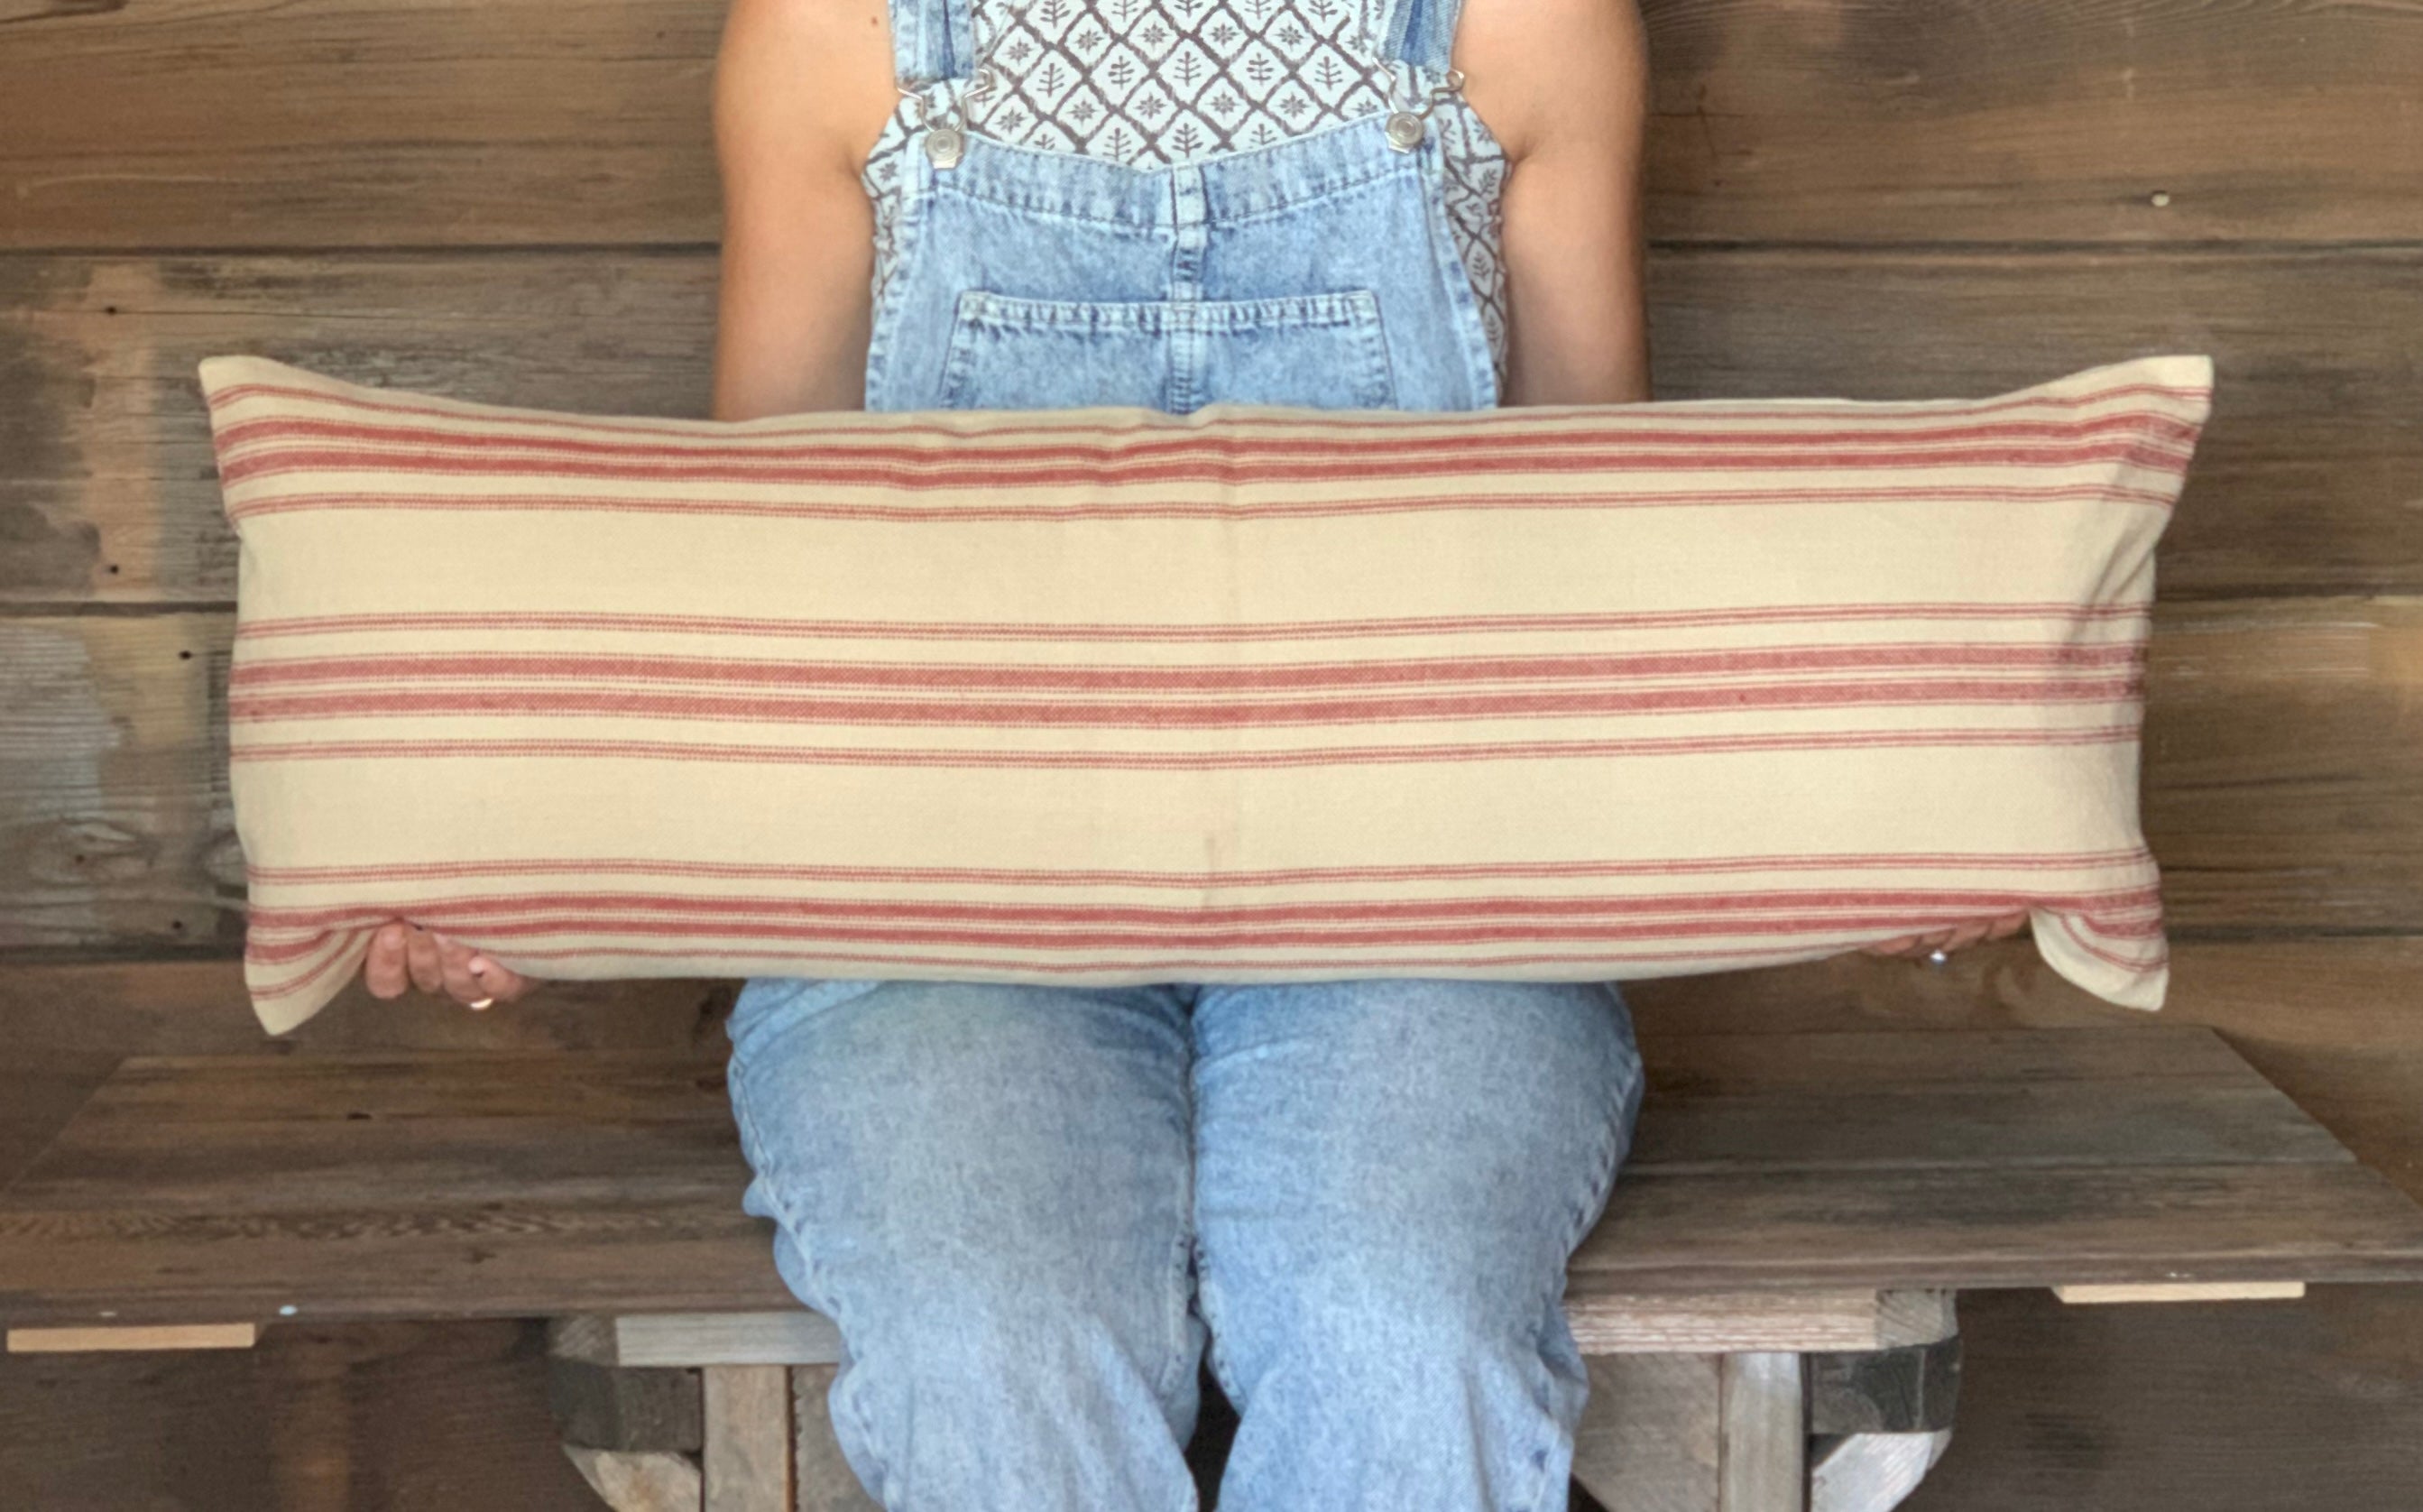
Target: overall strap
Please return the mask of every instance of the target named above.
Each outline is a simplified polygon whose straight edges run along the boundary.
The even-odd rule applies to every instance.
[[[1408,62],[1421,68],[1441,72],[1449,69],[1451,49],[1462,0],[1386,0],[1379,49],[1382,60]]]
[[[959,78],[974,67],[973,0],[887,0],[897,85],[904,88],[920,89],[939,80]]]

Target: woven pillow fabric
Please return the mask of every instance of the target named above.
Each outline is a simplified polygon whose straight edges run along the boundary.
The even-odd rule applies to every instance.
[[[2159,1008],[2167,981],[2158,873],[2137,818],[2139,742],[2154,554],[2209,408],[2210,358],[2163,354],[2104,365],[1989,398],[1882,402],[1798,397],[1412,413],[1215,405],[1183,417],[1141,408],[809,414],[736,422],[571,415],[361,387],[256,357],[202,362],[227,512],[241,538],[239,625],[229,695],[232,796],[249,879],[247,983],[271,1032],[302,1023],[343,986],[383,920],[416,919],[540,978],[774,975],[1115,983],[1429,977],[1623,980],[1808,960],[2025,907],[2036,948],[2059,974],[2114,1004]]]

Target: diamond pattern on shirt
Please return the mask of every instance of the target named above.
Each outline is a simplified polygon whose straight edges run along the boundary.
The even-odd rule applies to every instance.
[[[1077,151],[1139,167],[1183,163],[1261,145],[1385,107],[1390,72],[1368,41],[1377,20],[1379,0],[1018,0],[996,6],[979,0],[974,8],[976,51],[994,70],[996,88],[972,107],[973,130],[1021,146],[1039,146],[1052,134],[1075,143]],[[1094,98],[1071,100],[1070,78],[1084,78],[1095,86]]]

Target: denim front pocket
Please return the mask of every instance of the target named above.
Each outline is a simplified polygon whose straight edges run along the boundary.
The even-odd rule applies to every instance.
[[[1188,301],[1080,301],[1028,298],[970,289],[958,296],[938,403],[947,408],[1050,408],[1125,404],[1184,412],[1211,399],[1311,407],[1389,407],[1395,392],[1376,294],[1367,289],[1259,299]]]

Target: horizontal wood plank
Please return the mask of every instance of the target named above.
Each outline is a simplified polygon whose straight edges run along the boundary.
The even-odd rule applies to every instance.
[[[2159,606],[2150,657],[2143,809],[2177,930],[2423,931],[2423,597],[2188,601]],[[225,783],[224,692],[232,618],[223,612],[130,616],[27,614],[0,620],[0,947],[239,947],[243,861]]]
[[[738,1207],[749,1172],[721,1110],[726,1092],[688,1056],[650,1081],[633,1057],[429,1057],[414,1077],[392,1064],[306,1108],[292,1058],[129,1061],[0,1201],[0,1316],[16,1326],[261,1318],[291,1306],[301,1318],[780,1311],[795,1306],[771,1265],[770,1227]],[[1823,1108],[1808,1115],[1801,1142],[1750,1151],[1730,1125],[1783,1127],[1747,1093],[1726,1094],[1731,1119],[1690,1121],[1690,1092],[1655,1091],[1643,1113],[1644,1147],[1620,1179],[1607,1218],[1575,1259],[1573,1297],[1730,1291],[1945,1289],[1972,1286],[2295,1281],[2423,1276],[2423,1211],[2370,1170],[2341,1159],[2264,1160],[2226,1147],[2193,1164],[2175,1159],[2198,1125],[2234,1124],[2237,1111],[2196,1111],[2178,1100],[2201,1089],[2228,1104],[2226,1085],[2155,1076],[2139,1083],[2087,1080],[2115,1106],[2138,1107],[2142,1163],[2110,1148],[2064,1163],[2029,1160],[2031,1140],[2061,1145],[2070,1110],[2046,1105],[2035,1128],[2009,1125],[1998,1150],[1975,1147],[1958,1116],[1935,1110],[1901,1124],[1902,1154],[1843,1147]],[[1908,1060],[1908,1042],[1955,1042],[1919,1031],[1840,1036]],[[528,1116],[500,1116],[503,1072],[518,1074]],[[1855,1043],[1808,1058],[1817,1079]],[[460,1081],[464,1113],[448,1111],[446,1090]],[[1693,1147],[1692,1130],[1727,1157]]]
[[[197,1324],[163,1326],[11,1329],[6,1333],[6,1351],[9,1354],[181,1351],[193,1349],[252,1348],[259,1341],[260,1326],[252,1322],[227,1324]]]
[[[2140,1090],[2113,1084],[2004,1087],[1983,1080],[1970,1086],[1920,1091],[1820,1090],[1761,1096],[1684,1096],[1666,1100],[1661,1119],[1641,1128],[1630,1159],[1637,1169],[1678,1171],[1866,1168],[2201,1165],[2234,1162],[2306,1164],[2344,1162],[2353,1157],[2275,1089],[2214,1088],[2174,1082]]]
[[[62,1214],[112,1210],[132,1185],[162,1214],[291,1213],[350,1205],[370,1171],[382,1197],[402,1205],[445,1206],[546,1192],[548,1202],[676,1201],[720,1171],[725,1180],[740,1170],[722,1059],[642,1053],[532,1054],[477,1056],[128,1058],[8,1192],[10,1203]],[[1689,1070],[1692,1059],[1726,1058],[1704,1040],[1657,1047],[1651,1064],[1683,1066],[1654,1077],[1626,1170],[1637,1176],[1835,1170],[2203,1166],[2346,1163],[2348,1153],[2278,1091],[2243,1066],[2236,1076],[2003,1080],[1957,1041],[1925,1033],[1771,1037],[1758,1048],[1787,1058],[1802,1050],[1803,1078],[1713,1091]],[[2061,1038],[2081,1061],[2107,1040],[2123,1059],[2151,1037],[2172,1040],[2188,1061],[2220,1043],[2209,1030],[2170,1028],[2077,1031]],[[1878,1087],[1877,1074],[1835,1071],[1867,1053],[1887,1066],[1908,1067],[1934,1049],[1956,1062],[1906,1091]]]
[[[1891,1349],[1949,1337],[1954,1329],[1951,1296],[1938,1292],[1836,1291],[1596,1296],[1572,1299],[1564,1313],[1583,1353],[1720,1353],[1736,1350],[1856,1351]],[[843,1346],[833,1323],[818,1313],[796,1307],[770,1313],[641,1313],[559,1318],[550,1323],[550,1346],[556,1353],[597,1366],[655,1367],[780,1363],[838,1363]]]
[[[2014,1287],[2163,1281],[2423,1280],[2423,1213],[2367,1168],[2254,1166],[2164,1170],[2064,1168],[1996,1174],[1938,1170],[1709,1176],[1631,1172],[1620,1184],[1608,1216],[1574,1259],[1567,1297],[1673,1291]],[[738,1183],[717,1194],[652,1202],[519,1203],[397,1210],[364,1207],[278,1213],[165,1213],[148,1206],[63,1213],[10,1202],[0,1209],[0,1317],[16,1326],[186,1321],[198,1316],[270,1319],[290,1305],[302,1319],[543,1315],[555,1311],[772,1311],[797,1306],[771,1265],[769,1227],[740,1212]]]
[[[1697,1276],[1700,1286],[1788,1287],[1816,1284],[1972,1288],[2180,1281],[2423,1279],[2423,1212],[2368,1168],[2352,1164],[2151,1168],[2072,1167],[1997,1170],[1989,1181],[1961,1170],[1827,1170],[1708,1177],[1639,1170],[1620,1178],[1606,1218],[1574,1256],[1568,1295],[1673,1288]]]
[[[2407,337],[2423,325],[2423,249],[1886,252],[1798,249],[1658,251],[1647,283],[1658,399],[1811,395],[1877,399],[1992,394],[2133,354],[2207,352],[2216,359],[2215,409],[2159,559],[2164,596],[2423,588],[2423,533],[2412,529],[2416,477],[2423,476],[2423,385]],[[234,597],[235,546],[223,519],[195,364],[218,352],[257,352],[364,383],[570,411],[698,417],[708,404],[716,264],[709,253],[563,252],[293,257],[0,258],[0,600],[221,603]]]
[[[2353,935],[2333,938],[2183,941],[2175,948],[2171,996],[2157,1022],[2209,1025],[2224,1033],[2232,1047],[2366,1162],[2423,1201],[2423,1130],[2415,1117],[2423,1093],[2423,937]],[[1853,953],[1797,966],[1626,984],[1624,990],[1645,1049],[1676,1036],[1923,1028],[1963,1035],[1985,1029],[2107,1027],[2143,1022],[2143,1014],[2100,1002],[2057,976],[2021,938],[1956,951],[1944,966]]]
[[[2061,1285],[2051,1289],[2062,1302],[2077,1305],[2128,1304],[2302,1299],[2308,1292],[2303,1281],[2201,1283],[2154,1283],[2132,1285]]]
[[[1647,6],[1653,113],[1644,179],[1649,233],[1671,240],[1820,239],[1855,242],[2414,237],[2423,231],[2423,204],[2402,187],[2423,172],[2423,126],[2412,113],[2413,79],[2423,72],[2423,19],[2405,7],[2171,8],[1856,0],[1752,8],[1669,0]],[[719,233],[707,96],[722,6],[710,0],[453,0],[434,8],[330,0],[272,6],[167,0],[141,7],[15,0],[0,8],[11,40],[0,56],[0,247],[708,242]]]
[[[2125,1083],[2134,1088],[2176,1080],[2237,1090],[2263,1090],[2270,1085],[2217,1035],[2186,1033],[2168,1020],[2100,1027],[2096,1033],[2062,1037],[2028,1030],[1981,1030],[1945,1037],[1905,1033],[1881,1034],[1697,1032],[1681,1024],[1656,1037],[1646,1066],[1651,1088],[1660,1095],[1717,1098],[1822,1090],[1845,1095],[1972,1089],[1982,1083],[2014,1089]]]
[[[0,598],[229,600],[234,597],[236,547],[223,517],[196,365],[221,351],[275,354],[362,382],[482,400],[598,413],[700,416],[707,412],[716,269],[711,254],[589,253],[292,257],[0,258]]]
[[[170,0],[139,8],[8,0],[8,46],[0,52],[0,247],[297,246],[709,241],[719,233],[708,110],[713,54],[724,7],[709,0],[442,0],[435,7],[312,0],[298,5]]]

